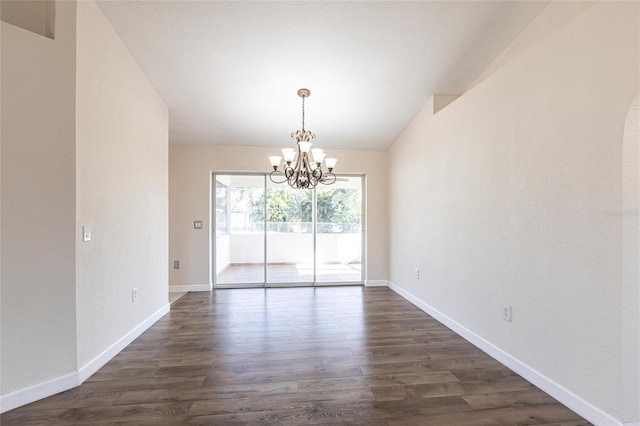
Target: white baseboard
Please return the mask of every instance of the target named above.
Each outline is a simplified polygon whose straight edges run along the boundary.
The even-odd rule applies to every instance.
[[[390,283],[386,280],[365,280],[365,286],[368,287],[387,287],[389,284]]]
[[[73,388],[81,384],[122,350],[163,316],[168,313],[170,309],[170,305],[166,304],[99,355],[77,371],[43,382],[0,396],[0,413],[2,413]]]
[[[556,399],[563,404],[589,421],[596,425],[609,426],[622,426],[621,422],[613,417],[532,368],[473,332],[394,283],[389,282],[389,288],[446,326],[474,345]]]
[[[204,292],[212,290],[212,284],[193,284],[191,285],[181,285],[169,286],[169,292]]]
[[[27,404],[70,389],[79,385],[77,372],[74,372],[43,382],[0,396],[0,413],[2,413]]]
[[[170,305],[166,304],[121,338],[96,357],[83,366],[78,371],[79,383],[82,383],[102,367],[116,355],[132,342],[161,318],[170,311]]]

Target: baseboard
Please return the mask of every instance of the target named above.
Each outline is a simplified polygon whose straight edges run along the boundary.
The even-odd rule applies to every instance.
[[[212,284],[193,284],[191,285],[181,285],[169,286],[169,292],[204,292],[212,290]]]
[[[365,286],[368,287],[387,287],[389,284],[390,283],[386,280],[365,280]]]
[[[27,404],[70,389],[79,385],[77,372],[74,372],[43,382],[0,396],[0,413],[2,413]]]
[[[623,426],[640,426],[640,421],[636,422],[627,422],[623,423]]]
[[[0,396],[0,413],[2,413],[73,388],[81,384],[151,326],[163,316],[169,312],[170,306],[166,304],[99,355],[77,371]]]
[[[563,404],[595,425],[617,426],[622,425],[620,421],[570,391],[486,340],[402,288],[389,281],[388,287],[401,296],[443,324],[480,349],[556,399]]]
[[[102,367],[116,355],[132,342],[161,318],[170,311],[170,305],[167,303],[137,326],[96,357],[90,361],[78,370],[79,383],[82,383]]]

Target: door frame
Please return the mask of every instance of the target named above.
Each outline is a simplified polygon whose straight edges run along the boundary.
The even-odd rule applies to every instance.
[[[317,282],[317,193],[314,188],[313,193],[312,213],[313,231],[313,281],[306,282],[269,283],[267,277],[267,257],[268,253],[267,224],[267,211],[266,192],[268,188],[268,172],[247,172],[211,171],[210,188],[209,194],[210,218],[209,248],[210,268],[210,280],[212,289],[238,288],[267,288],[300,287],[347,286],[363,286],[366,281],[366,231],[367,227],[366,210],[366,174],[346,173],[336,174],[336,178],[345,177],[361,177],[361,241],[360,254],[361,262],[360,281],[336,282]],[[216,224],[216,177],[219,175],[258,176],[264,177],[265,202],[264,207],[263,259],[264,278],[263,283],[217,284],[216,261]]]

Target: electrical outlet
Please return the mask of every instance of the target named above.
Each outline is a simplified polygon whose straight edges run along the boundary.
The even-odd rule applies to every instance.
[[[502,318],[504,321],[511,322],[512,320],[512,307],[509,305],[502,305]]]
[[[138,296],[138,290],[137,288],[133,288],[132,291],[132,302],[135,302],[137,300]]]
[[[194,229],[203,229],[203,221],[194,221]]]
[[[415,270],[415,279],[420,279],[420,271],[417,267]]]
[[[179,260],[175,260],[174,263],[174,269],[180,269],[180,264]]]

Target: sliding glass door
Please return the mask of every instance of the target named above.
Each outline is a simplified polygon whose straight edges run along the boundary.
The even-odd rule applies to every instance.
[[[267,201],[266,205],[267,217],[267,283],[277,284],[292,283],[299,285],[311,285],[314,281],[314,240],[312,215],[313,191],[309,190],[294,189],[287,185],[276,184],[267,179]]]
[[[316,204],[317,217],[316,234],[316,281],[320,283],[362,281],[362,223],[362,177],[339,177],[334,184],[317,189]]]
[[[273,183],[263,174],[213,174],[213,221],[216,225],[212,236],[214,283],[216,287],[293,286],[344,284],[363,284],[362,256],[363,248],[363,176],[340,176],[334,184],[311,190],[293,189],[286,185]]]
[[[265,281],[265,273],[264,260],[265,256],[264,213],[263,203],[265,191],[265,177],[260,175],[214,175],[214,218],[215,228],[212,239],[214,247],[215,283],[221,286],[234,286],[240,284],[247,286],[263,285]]]

